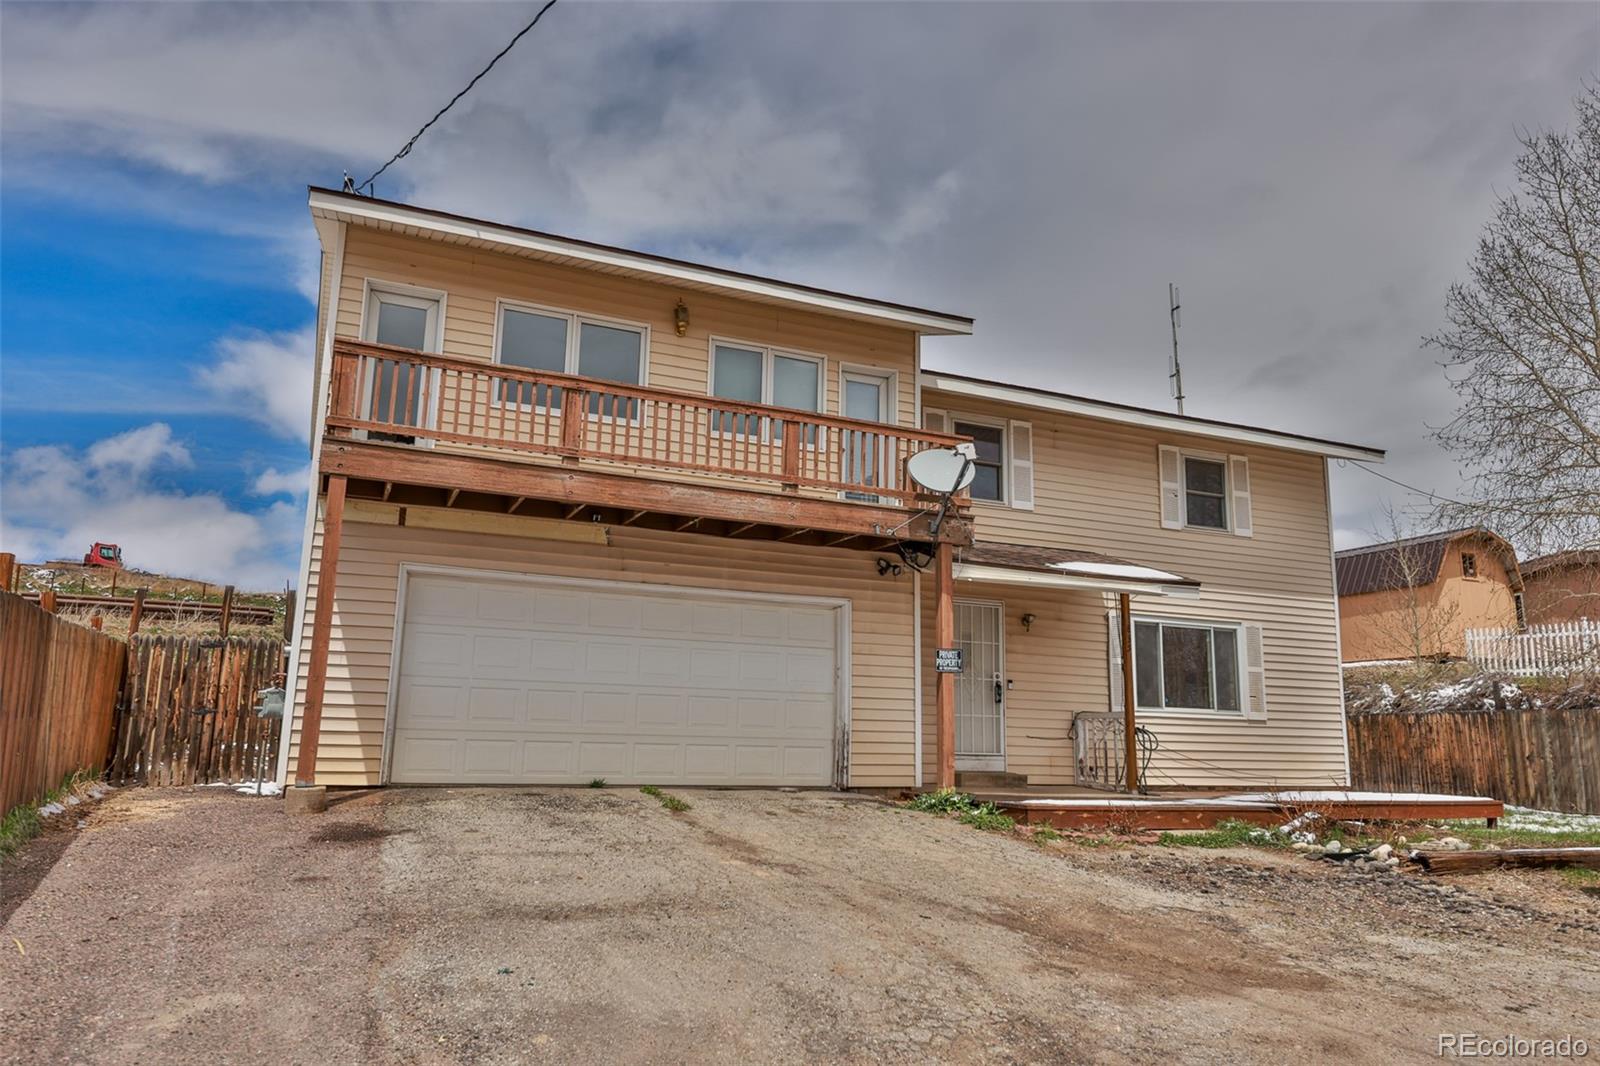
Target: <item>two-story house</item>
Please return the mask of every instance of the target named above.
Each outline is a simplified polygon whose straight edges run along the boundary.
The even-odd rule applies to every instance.
[[[311,190],[310,209],[323,247],[311,492],[293,661],[293,715],[280,764],[298,785],[616,783],[897,788],[948,782],[956,771],[1003,773],[1032,784],[1117,783],[1125,776],[1128,710],[1157,743],[1147,778],[1153,785],[1328,784],[1347,780],[1326,458],[1382,459],[1377,450],[923,370],[921,337],[971,333],[970,319],[323,189]],[[911,455],[968,441],[975,447],[975,479],[935,529],[938,502],[906,474]],[[935,669],[935,649],[960,648],[960,672]]]

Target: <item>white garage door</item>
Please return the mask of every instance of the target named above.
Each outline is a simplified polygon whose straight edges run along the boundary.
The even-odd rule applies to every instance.
[[[817,605],[496,579],[414,574],[408,580],[397,682],[391,780],[397,783],[583,783],[600,776],[612,783],[668,783],[716,785],[830,785],[833,777],[837,640],[835,609]]]

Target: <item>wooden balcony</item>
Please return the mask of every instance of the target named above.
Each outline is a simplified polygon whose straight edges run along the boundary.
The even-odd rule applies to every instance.
[[[460,359],[365,343],[335,341],[323,472],[401,484],[445,482],[453,506],[462,490],[516,500],[543,500],[635,511],[755,522],[772,527],[878,532],[877,540],[930,539],[926,513],[937,505],[908,478],[905,461],[922,450],[950,447],[966,438],[907,427]],[[940,540],[971,541],[965,498],[959,498]]]

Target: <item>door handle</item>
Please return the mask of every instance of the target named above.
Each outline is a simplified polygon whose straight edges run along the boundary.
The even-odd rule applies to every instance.
[[[1004,688],[1000,679],[997,676],[994,681],[994,702],[997,706],[1003,704],[1003,696]]]

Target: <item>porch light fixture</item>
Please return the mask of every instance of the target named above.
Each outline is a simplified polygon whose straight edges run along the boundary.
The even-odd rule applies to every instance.
[[[1036,615],[1032,613],[1024,613],[1021,617],[1020,621],[1025,631],[1031,631],[1031,626],[1036,619]]]
[[[876,561],[877,573],[881,576],[891,575],[897,577],[903,573],[903,569],[901,565],[887,558],[879,557]]]
[[[689,310],[681,298],[675,306],[673,314],[676,335],[682,337],[687,334],[689,323]]]

